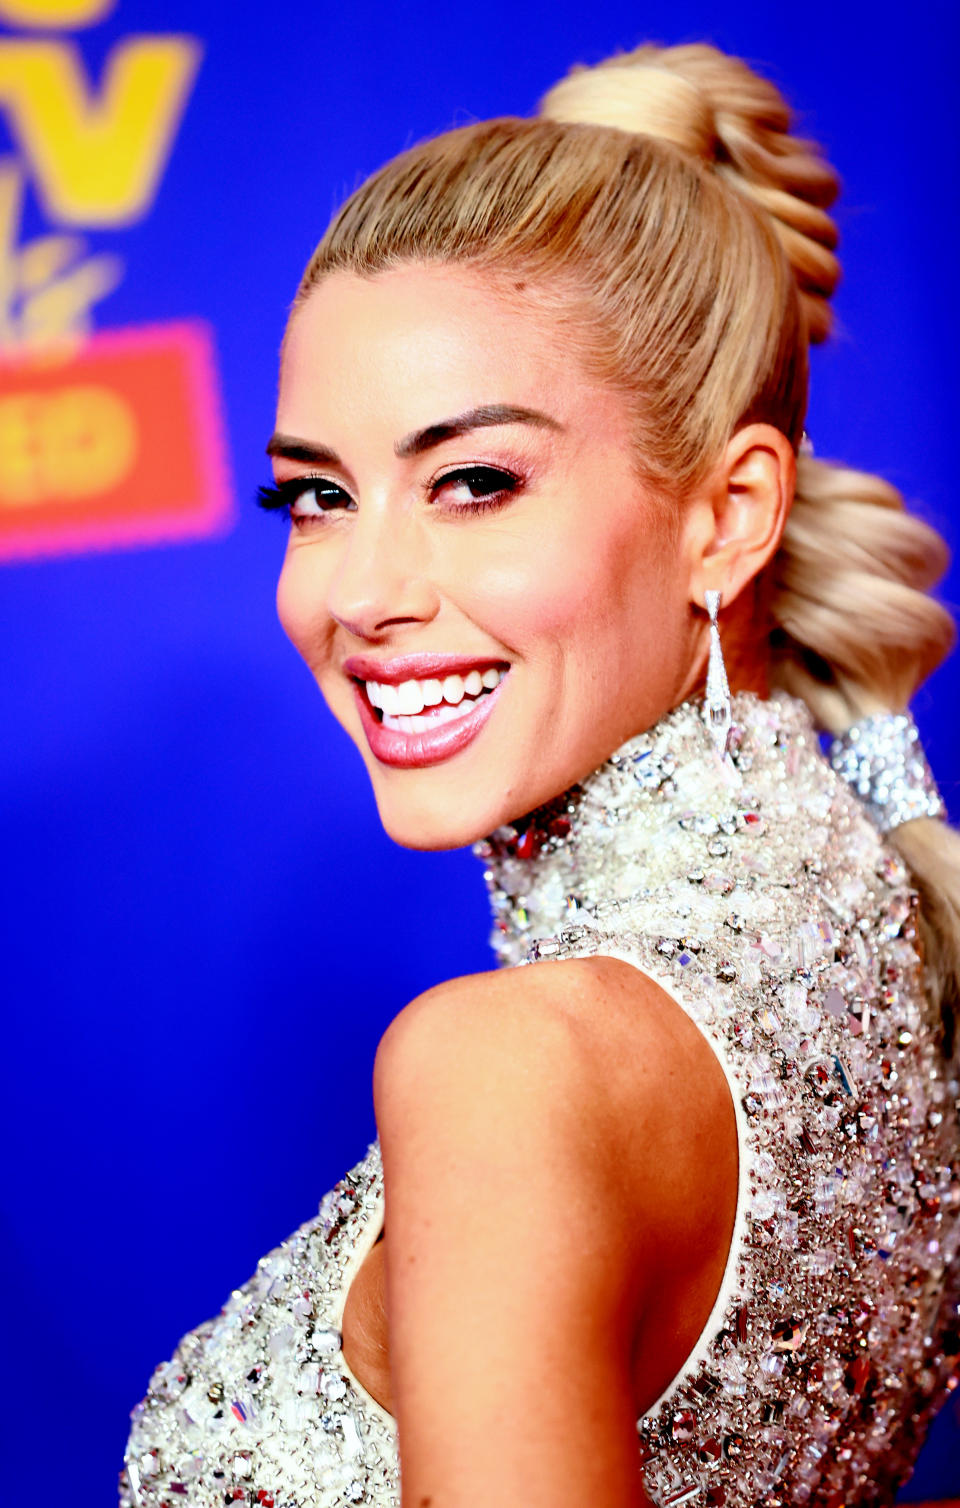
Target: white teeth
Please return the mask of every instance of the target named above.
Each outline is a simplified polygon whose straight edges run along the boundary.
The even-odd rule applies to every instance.
[[[437,711],[429,716],[419,715],[403,715],[395,716],[384,714],[383,726],[403,732],[420,732],[435,728],[440,724],[457,720],[476,705],[473,701],[458,708],[445,704],[438,707]]]
[[[462,676],[453,673],[442,680],[435,678],[420,680],[412,678],[400,684],[366,681],[366,693],[372,706],[381,709],[384,723],[401,731],[418,732],[464,715],[474,706],[484,690],[494,690],[507,672],[492,666],[481,672],[475,669]],[[429,716],[423,716],[424,709],[431,709]]]
[[[397,716],[383,713],[383,726],[406,732],[418,732],[433,728],[444,723],[460,720],[478,705],[478,699],[465,698],[456,707],[444,702],[428,715],[401,715]]]
[[[443,722],[449,722],[457,720],[467,711],[472,710],[473,702],[466,707],[462,701],[457,707],[443,703],[438,713],[433,716]]]
[[[414,715],[422,712],[424,705],[424,700],[420,684],[415,680],[411,679],[402,683],[397,687],[398,701],[398,712],[403,715]]]

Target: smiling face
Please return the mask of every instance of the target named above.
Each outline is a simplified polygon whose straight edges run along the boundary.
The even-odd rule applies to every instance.
[[[703,628],[693,610],[682,526],[637,478],[629,407],[623,397],[583,372],[549,316],[504,294],[465,268],[406,266],[367,280],[343,271],[327,276],[295,312],[285,341],[273,453],[278,490],[272,501],[291,504],[291,534],[277,594],[281,622],[367,764],[384,827],[399,844],[445,849],[470,842],[561,793],[689,693]]]

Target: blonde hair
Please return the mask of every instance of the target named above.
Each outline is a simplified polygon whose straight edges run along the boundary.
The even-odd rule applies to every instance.
[[[668,48],[644,46],[591,68],[576,67],[545,96],[538,119],[497,119],[448,132],[398,156],[359,188],[338,213],[305,270],[298,301],[332,270],[371,275],[404,263],[456,263],[480,270],[509,293],[544,301],[565,325],[585,364],[628,395],[635,410],[638,466],[646,479],[674,495],[709,468],[737,428],[752,420],[774,424],[799,449],[807,400],[808,347],[831,330],[829,299],[839,279],[835,227],[828,211],[839,185],[816,145],[792,134],[790,111],[778,90],[740,61],[703,44]],[[948,564],[946,547],[934,529],[906,511],[901,496],[881,479],[799,454],[795,498],[781,547],[768,570],[771,683],[805,699],[821,727],[837,734],[865,714],[902,708],[952,645],[955,628],[946,610],[927,593]],[[940,822],[922,818],[898,829],[890,838],[908,862],[920,893],[931,1003],[941,1012],[948,1051],[960,986],[960,837]]]

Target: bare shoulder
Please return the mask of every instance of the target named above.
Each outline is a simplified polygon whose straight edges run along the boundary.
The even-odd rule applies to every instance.
[[[453,980],[416,998],[391,1024],[378,1051],[374,1086],[386,1190],[386,1286],[394,1392],[407,1482],[449,1485],[453,1503],[458,1482],[504,1473],[504,1460],[488,1451],[494,1420],[499,1440],[504,1417],[524,1419],[517,1480],[549,1482],[550,1502],[637,1502],[635,1420],[673,1376],[692,1346],[715,1298],[732,1230],[737,1181],[736,1129],[729,1088],[709,1045],[672,997],[630,964],[598,957],[548,962]],[[582,1439],[570,1421],[583,1421]]]
[[[455,978],[412,1000],[387,1029],[377,1055],[374,1088],[380,1134],[405,1140],[407,1132],[427,1131],[437,1147],[479,1139],[489,1159],[500,1140],[514,1150],[524,1142],[532,1156],[584,1160],[591,1174],[606,1162],[623,1171],[650,1169],[650,1152],[668,1154],[682,1164],[695,1159],[714,1134],[728,1132],[733,1118],[729,1090],[712,1050],[682,1009],[656,982],[625,961],[601,956],[543,963]]]
[[[674,1002],[635,969],[605,958],[537,964],[453,980],[413,1000],[389,1028],[379,1050],[374,1083],[386,1193],[385,1281],[393,1391],[406,1491],[414,1502],[461,1503],[469,1502],[643,1503],[636,1463],[636,1418],[692,1344],[669,1293],[688,1294],[704,1246],[722,1244],[722,1230],[703,1216],[706,1182],[696,1229],[682,1231],[663,1199],[681,1203],[663,1172],[663,1141],[646,1157],[675,1108],[662,1083],[689,1050]],[[664,1314],[659,1331],[644,1329]]]
[[[377,1057],[378,1088],[387,1085],[398,1072],[405,1080],[411,1072],[430,1076],[435,1066],[446,1073],[456,1066],[467,1076],[494,1068],[508,1071],[513,1062],[524,1068],[527,1054],[533,1054],[538,1063],[567,1068],[576,1075],[588,1071],[590,1042],[600,1043],[602,1022],[597,1015],[608,1016],[615,999],[638,1006],[658,992],[656,985],[637,970],[609,958],[587,958],[497,970],[453,978],[423,993],[402,1010],[385,1032]]]

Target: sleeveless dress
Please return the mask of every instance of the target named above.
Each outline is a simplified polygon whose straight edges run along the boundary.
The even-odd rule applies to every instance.
[[[504,967],[599,953],[627,960],[657,980],[706,1035],[727,1075],[737,1117],[740,1164],[736,1223],[721,1289],[699,1342],[678,1377],[638,1422],[638,1468],[652,1503],[709,1508],[814,1504],[824,1508],[891,1502],[957,1372],[960,1221],[959,1090],[927,1020],[913,893],[904,867],[825,759],[805,705],[780,694],[770,701],[736,696],[730,760],[722,764],[710,747],[697,706],[685,704],[619,750],[583,784],[479,845],[494,914],[493,946]],[[377,1144],[322,1202],[319,1213],[267,1257],[216,1318],[192,1332],[152,1377],[146,1398],[136,1407],[121,1483],[121,1508],[242,1505],[258,1508],[400,1507],[395,1423],[354,1378],[341,1353],[340,1329],[347,1289],[383,1223],[382,1172]]]

